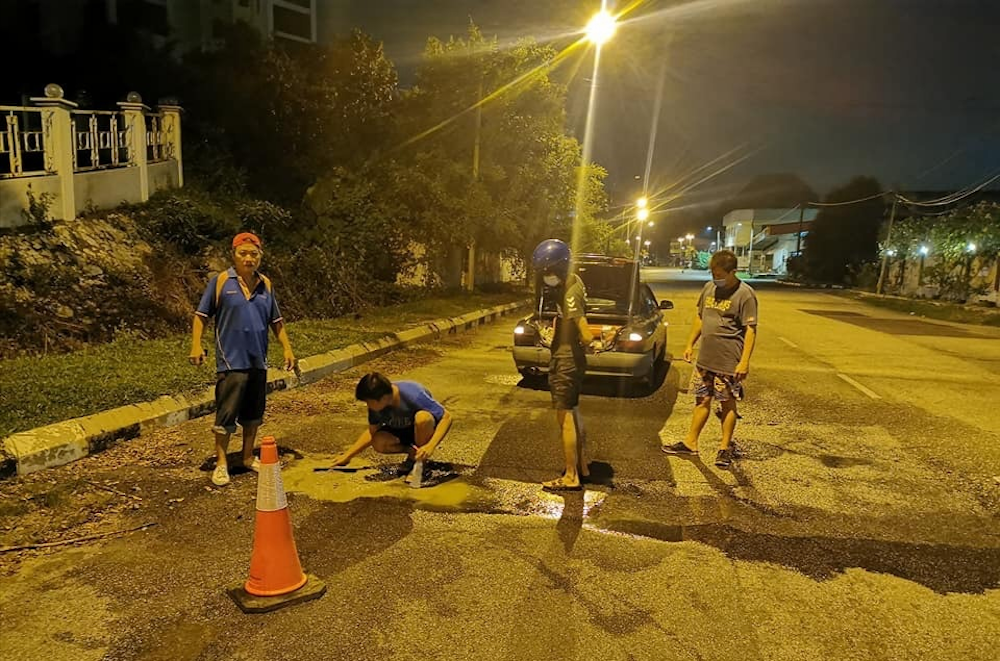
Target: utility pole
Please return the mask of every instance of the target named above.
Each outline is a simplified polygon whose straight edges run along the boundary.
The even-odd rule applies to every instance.
[[[801,204],[799,207],[799,219],[797,237],[797,241],[796,256],[798,259],[801,255],[801,244],[803,227],[804,219],[804,211],[805,205]]]
[[[483,86],[484,86],[482,64],[479,59],[475,57],[474,62],[479,70],[479,79],[475,120],[473,154],[472,171],[473,183],[477,182],[479,178],[481,142]],[[471,238],[467,250],[467,271],[465,280],[466,290],[470,292],[474,291],[475,279],[475,239]],[[470,35],[470,43],[472,38]]]
[[[891,245],[892,231],[898,203],[898,197],[894,195],[887,231],[886,241],[886,245],[883,251],[879,276],[876,287],[876,294],[881,295],[883,291],[888,269],[888,246]]]

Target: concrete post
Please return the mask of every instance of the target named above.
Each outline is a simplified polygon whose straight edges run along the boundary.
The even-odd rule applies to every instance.
[[[172,159],[176,161],[177,171],[177,187],[183,187],[183,164],[182,153],[181,114],[182,108],[178,105],[162,103],[157,106],[163,116],[163,129],[168,145],[168,153]]]
[[[43,108],[42,117],[44,144],[44,156],[47,168],[59,177],[60,193],[55,205],[49,210],[54,220],[71,220],[75,218],[76,212],[74,180],[74,160],[75,146],[73,142],[71,111],[78,105],[64,99],[62,87],[51,83],[45,89],[45,97],[32,97],[31,102]]]
[[[138,168],[141,201],[147,201],[149,197],[149,181],[147,161],[147,130],[145,120],[145,113],[151,109],[142,103],[141,95],[130,91],[126,101],[117,103],[124,116],[127,134],[129,164]]]

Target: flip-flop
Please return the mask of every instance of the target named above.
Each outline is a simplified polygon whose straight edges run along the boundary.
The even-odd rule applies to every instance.
[[[560,492],[581,491],[583,487],[580,485],[569,485],[561,483],[555,484],[543,484],[541,488],[543,491],[552,492]]]

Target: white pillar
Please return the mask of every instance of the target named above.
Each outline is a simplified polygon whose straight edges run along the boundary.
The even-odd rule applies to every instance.
[[[157,106],[163,117],[163,130],[168,146],[168,153],[171,158],[176,161],[177,173],[177,187],[183,187],[183,171],[181,121],[181,114],[182,108],[178,105],[162,103]]]
[[[45,97],[31,97],[32,103],[43,108],[42,119],[44,146],[44,156],[47,170],[51,167],[51,171],[59,177],[60,193],[56,202],[51,209],[53,218],[59,220],[73,220],[76,215],[74,180],[74,145],[70,111],[78,105],[64,99],[62,88],[54,84],[45,87]]]
[[[129,165],[137,167],[139,175],[140,199],[146,202],[149,198],[149,180],[147,162],[147,130],[145,120],[145,114],[150,108],[143,104],[140,95],[131,91],[128,96],[128,100],[117,104],[124,115],[127,133]]]

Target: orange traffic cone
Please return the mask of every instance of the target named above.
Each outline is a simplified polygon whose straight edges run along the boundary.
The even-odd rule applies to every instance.
[[[293,535],[289,511],[281,477],[276,443],[274,437],[269,436],[262,439],[257,495],[254,540],[248,580],[241,586],[230,590],[230,594],[244,612],[264,612],[321,596],[325,591],[325,586],[313,576],[307,576],[302,570]]]

